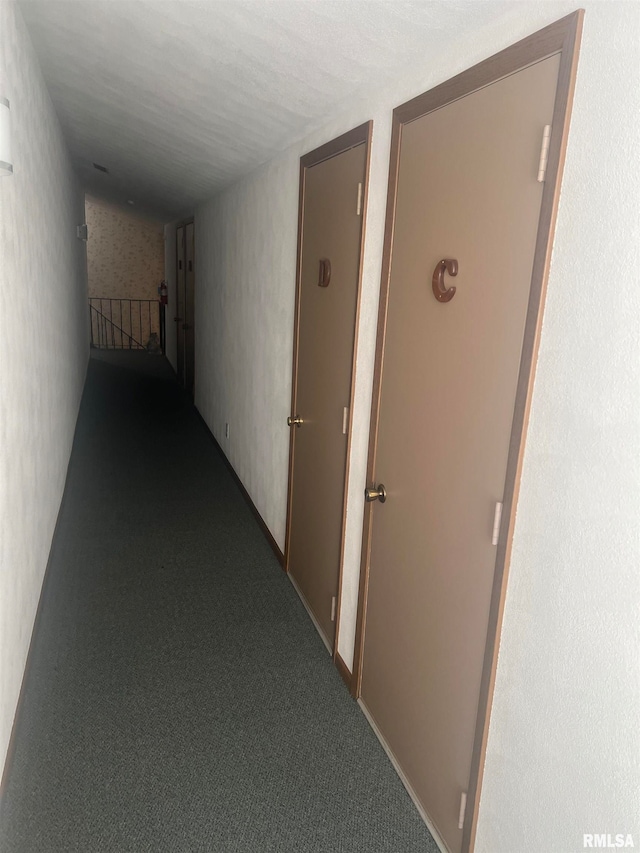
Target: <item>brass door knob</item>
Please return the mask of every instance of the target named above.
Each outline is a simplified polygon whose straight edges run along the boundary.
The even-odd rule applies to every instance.
[[[296,416],[287,418],[287,423],[290,427],[294,425],[298,427],[304,423],[303,419],[296,415]]]
[[[386,490],[384,484],[379,484],[377,488],[375,487],[371,489],[365,489],[365,498],[366,502],[372,502],[377,500],[381,503],[384,503],[386,500]]]

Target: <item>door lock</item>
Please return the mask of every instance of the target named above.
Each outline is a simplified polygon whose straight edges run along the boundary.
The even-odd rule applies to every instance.
[[[298,427],[304,423],[303,419],[296,415],[296,416],[287,418],[287,424],[290,426],[296,425],[294,426]]]
[[[377,488],[365,489],[365,498],[366,502],[373,502],[377,500],[381,503],[385,503],[387,494],[385,487],[381,482]]]

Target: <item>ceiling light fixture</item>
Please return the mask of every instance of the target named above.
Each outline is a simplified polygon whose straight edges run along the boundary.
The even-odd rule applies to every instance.
[[[10,111],[10,101],[0,95],[0,175],[9,175],[13,174],[13,165],[11,152]]]

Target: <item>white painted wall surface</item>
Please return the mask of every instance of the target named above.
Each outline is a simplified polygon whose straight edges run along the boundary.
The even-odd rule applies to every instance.
[[[640,846],[638,813],[640,673],[638,648],[640,464],[638,229],[638,93],[640,7],[632,3],[586,2],[585,33],[569,149],[521,493],[477,844],[478,853],[565,852],[582,849],[582,832],[634,832]],[[365,93],[327,124],[196,211],[197,317],[196,354],[196,402],[281,547],[284,543],[295,270],[299,156],[372,117],[374,125],[360,326],[339,653],[352,666],[370,402],[387,184],[391,109],[577,8],[574,3],[516,3],[491,26],[446,45],[389,90]],[[231,424],[230,440],[224,438],[224,422]]]
[[[290,404],[298,190],[296,180],[291,179],[299,154],[285,154],[205,206],[196,209],[195,222],[196,267],[195,402],[280,547],[284,546],[289,435],[286,420]],[[229,438],[225,438],[225,423],[229,423]]]
[[[71,168],[65,144],[20,15],[14,2],[1,2],[0,7],[0,93],[11,101],[14,176],[0,178],[0,402],[0,760],[4,763],[45,568],[63,489],[88,357],[88,322],[85,244],[76,238],[76,226],[84,221],[84,198]]]

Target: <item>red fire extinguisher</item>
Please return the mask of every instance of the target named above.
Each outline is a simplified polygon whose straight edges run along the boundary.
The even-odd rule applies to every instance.
[[[158,291],[160,299],[159,300],[162,305],[168,305],[168,288],[166,280],[162,280],[158,288]]]

